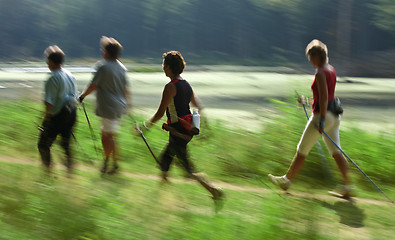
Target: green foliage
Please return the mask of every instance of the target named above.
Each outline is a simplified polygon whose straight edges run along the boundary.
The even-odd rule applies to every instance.
[[[391,0],[375,0],[370,5],[371,8],[374,9],[374,15],[372,22],[379,28],[392,34],[395,34],[395,2]]]
[[[214,213],[211,200],[200,186],[183,181],[165,185],[146,177],[130,177],[130,173],[147,174],[158,174],[158,170],[143,141],[132,134],[133,122],[127,118],[123,118],[119,140],[121,151],[121,175],[100,177],[98,169],[101,165],[101,158],[97,158],[83,112],[79,111],[78,122],[74,132],[78,141],[73,143],[78,164],[72,178],[67,178],[64,169],[55,170],[55,179],[42,174],[36,148],[38,132],[31,119],[39,119],[41,104],[22,100],[0,102],[1,126],[0,130],[1,138],[0,150],[3,155],[10,155],[22,159],[37,159],[23,163],[11,163],[3,162],[0,174],[0,229],[7,229],[0,238],[5,239],[89,239],[94,240],[121,239],[356,239],[354,234],[341,234],[350,230],[359,236],[363,226],[365,236],[374,235],[390,238],[393,234],[393,205],[373,205],[365,203],[351,203],[332,199],[327,201],[288,196],[281,197],[271,192],[259,193],[227,189],[225,207],[218,215]],[[251,185],[264,190],[261,180],[265,178],[267,173],[283,173],[289,164],[306,121],[303,111],[286,102],[271,100],[277,107],[275,115],[257,132],[229,129],[218,121],[202,126],[202,133],[189,144],[192,159],[200,170],[206,172],[211,179],[225,181],[242,186]],[[381,186],[394,185],[394,167],[390,159],[394,158],[394,136],[385,133],[373,134],[355,129],[341,131],[342,145],[350,156]],[[295,187],[303,187],[306,192],[319,192],[328,189],[328,183],[322,180],[322,170],[319,166],[315,148],[310,155]],[[167,134],[154,127],[145,134],[155,153],[159,153],[167,141]],[[353,176],[360,195],[379,199],[383,198],[355,170]],[[98,130],[100,123],[93,113],[93,105],[87,102],[86,107],[97,138],[96,145],[100,147]],[[54,158],[57,165],[62,157],[62,150],[55,143]],[[172,177],[180,179],[183,175],[176,164],[172,170]],[[138,121],[144,119],[136,115]],[[387,193],[394,197],[393,191]],[[88,160],[93,160],[93,167]]]
[[[203,127],[202,134],[196,137],[189,145],[191,156],[197,168],[205,172],[214,178],[230,181],[244,182],[246,178],[255,181],[257,177],[265,178],[268,173],[281,174],[285,172],[296,150],[296,146],[303,131],[306,121],[303,111],[287,103],[273,99],[272,103],[276,106],[276,114],[268,121],[264,123],[261,131],[256,132],[229,129],[217,121]],[[340,130],[342,146],[348,155],[373,179],[379,184],[393,184],[395,177],[395,166],[391,160],[395,158],[393,147],[395,143],[394,137],[390,134],[382,132],[374,134],[355,129]],[[36,125],[40,123],[41,113],[37,110],[41,108],[40,104],[23,101],[6,101],[1,103],[0,113],[3,117],[0,122],[3,127],[0,131],[1,141],[0,150],[5,154],[19,157],[22,151],[24,156],[30,157],[37,156],[36,144],[39,132]],[[153,174],[157,172],[154,162],[142,140],[134,134],[134,124],[132,119],[125,117],[122,122],[119,139],[122,168],[128,171]],[[73,147],[75,151],[75,157],[81,164],[100,166],[102,157],[99,131],[100,121],[93,113],[93,105],[85,103],[94,132],[95,141],[93,140],[82,110],[78,111],[78,122],[74,130],[77,141],[73,141]],[[298,179],[304,182],[316,182],[315,188],[319,188],[323,185],[334,185],[326,178],[322,178],[330,171],[325,167],[330,167],[332,172],[337,174],[337,170],[333,160],[325,148],[325,144],[321,142],[324,152],[316,147],[313,148]],[[157,156],[167,141],[167,134],[158,128],[153,128],[145,135]],[[355,169],[354,176],[361,187],[372,190],[368,181]],[[63,160],[63,150],[55,143],[54,150],[55,161]],[[183,175],[182,171],[176,170],[175,175]],[[330,165],[323,167],[323,162]],[[137,116],[138,121],[143,120]]]
[[[159,58],[162,52],[173,49],[182,51],[189,62],[196,62],[206,64],[233,63],[246,65],[279,64],[290,62],[298,63],[305,58],[303,50],[309,40],[319,38],[326,42],[337,58],[342,58],[347,51],[352,51],[362,55],[375,51],[393,48],[393,3],[389,0],[368,0],[352,1],[348,15],[339,17],[339,13],[342,9],[341,1],[317,0],[201,0],[166,1],[152,0],[148,1],[128,0],[109,1],[101,0],[50,1],[44,0],[0,0],[0,22],[8,22],[0,26],[1,37],[0,57],[7,59],[42,57],[43,49],[51,44],[58,44],[70,58],[99,57],[99,39],[101,35],[109,35],[118,39],[124,46],[124,56],[142,61]],[[351,27],[345,30],[348,35],[352,37],[349,49],[338,49],[339,43],[346,37],[336,34],[342,25],[343,20],[351,20]]]

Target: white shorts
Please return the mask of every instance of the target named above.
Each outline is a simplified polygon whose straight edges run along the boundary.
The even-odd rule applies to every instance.
[[[101,130],[102,132],[109,133],[118,133],[120,128],[120,123],[119,119],[113,119],[101,118],[101,124],[102,122]]]
[[[303,154],[301,155],[307,156],[310,151],[314,145],[321,135],[318,130],[317,127],[319,123],[320,114],[313,114],[306,126],[302,136],[298,144],[297,149],[298,153]],[[340,147],[339,129],[340,121],[340,115],[338,116],[329,111],[328,111],[325,118],[325,125],[324,130],[333,141]],[[327,147],[330,154],[333,155],[341,151],[324,135],[322,135],[324,142]]]

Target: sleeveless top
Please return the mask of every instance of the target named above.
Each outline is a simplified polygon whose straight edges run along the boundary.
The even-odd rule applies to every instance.
[[[193,91],[191,87],[187,81],[182,79],[183,80],[176,79],[171,81],[171,82],[175,84],[177,92],[176,94],[168,106],[166,110],[166,112],[168,123],[174,123],[178,122],[178,117],[182,118],[186,116],[191,114],[189,104],[191,100]]]
[[[328,93],[328,104],[332,101],[334,100],[334,95],[336,83],[336,73],[335,69],[331,66],[327,65],[319,69],[323,71],[325,75]],[[318,85],[316,81],[316,77],[314,80],[311,86],[311,87],[313,94],[313,101],[312,105],[313,109],[313,113],[315,113],[319,112],[319,96]]]

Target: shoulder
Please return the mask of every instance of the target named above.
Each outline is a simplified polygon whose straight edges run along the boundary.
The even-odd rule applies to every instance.
[[[166,84],[163,91],[164,93],[164,95],[175,96],[177,92],[176,84],[174,83],[170,82]]]
[[[48,77],[48,82],[54,82],[59,81],[59,80],[62,76],[62,72],[61,70],[57,70],[52,72],[51,71],[49,78]]]
[[[63,74],[67,76],[69,78],[74,79],[74,76],[73,75],[69,70],[65,69],[62,68],[62,70]]]
[[[328,64],[327,63],[327,68],[329,71],[333,71],[334,73],[335,69],[332,65]]]
[[[315,77],[317,80],[321,80],[325,79],[325,70],[324,68],[320,68],[318,69],[317,70],[315,76]]]
[[[116,62],[122,70],[126,72],[127,70],[127,69],[121,61],[117,60],[116,61]]]
[[[170,82],[166,84],[164,88],[164,90],[173,90],[174,89],[175,91],[176,87],[176,83]]]
[[[189,82],[188,81],[184,79],[183,82],[186,84],[184,85],[190,86]]]

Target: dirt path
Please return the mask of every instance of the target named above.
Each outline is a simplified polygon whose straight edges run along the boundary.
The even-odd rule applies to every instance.
[[[318,194],[312,194],[304,192],[290,191],[283,193],[285,191],[262,188],[246,186],[237,185],[227,182],[217,181],[212,183],[222,188],[234,191],[246,192],[257,193],[257,194],[276,193],[283,198],[286,196],[303,198],[310,199],[327,200],[331,200],[336,199],[342,201],[347,201],[349,200],[333,197],[328,195]],[[40,163],[37,159],[37,161],[26,159],[20,159],[12,157],[0,155],[0,162],[13,163],[19,164],[34,165],[40,165]],[[119,173],[130,178],[139,179],[152,180],[157,181],[161,181],[161,178],[159,176],[146,174],[126,172]],[[352,198],[352,202],[379,205],[390,205],[394,206],[394,204],[388,201],[379,200],[362,198]],[[180,184],[197,184],[193,179],[170,178],[170,182]],[[78,169],[88,171],[98,171],[98,168],[91,167],[84,165],[78,165]],[[59,169],[65,168],[60,164],[56,164],[54,168]]]

